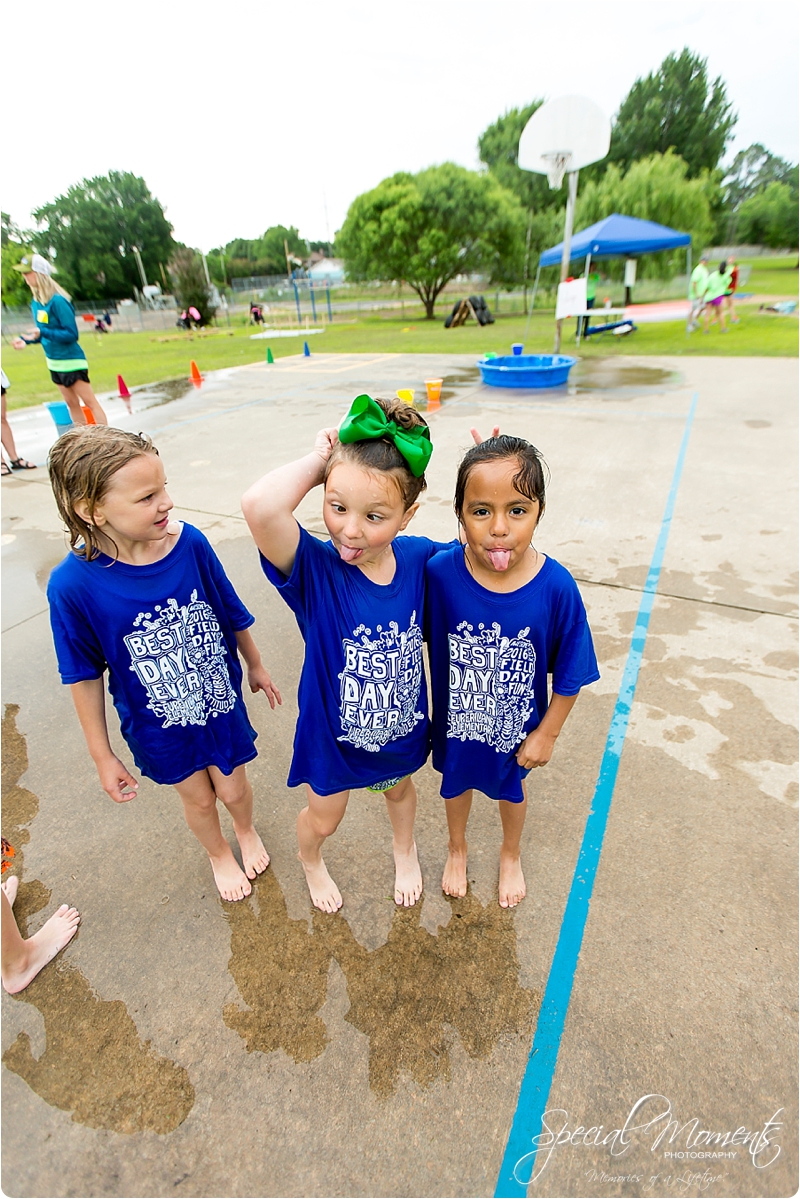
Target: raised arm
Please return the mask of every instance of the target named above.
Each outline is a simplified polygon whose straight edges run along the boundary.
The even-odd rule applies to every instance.
[[[242,511],[258,548],[267,560],[287,576],[292,570],[299,540],[299,530],[293,512],[310,490],[322,483],[326,464],[337,439],[337,429],[329,428],[320,431],[316,437],[313,450],[302,458],[268,473],[249,488],[242,498]]]

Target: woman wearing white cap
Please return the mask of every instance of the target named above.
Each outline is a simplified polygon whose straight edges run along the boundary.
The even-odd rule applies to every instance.
[[[52,279],[52,267],[40,254],[32,254],[24,257],[14,268],[22,273],[33,294],[31,307],[36,325],[35,332],[13,339],[14,349],[23,349],[26,345],[41,342],[51,377],[67,404],[73,421],[77,425],[87,424],[81,405],[91,410],[96,424],[108,424],[107,418],[90,385],[87,360],[78,342],[78,331],[70,295]]]

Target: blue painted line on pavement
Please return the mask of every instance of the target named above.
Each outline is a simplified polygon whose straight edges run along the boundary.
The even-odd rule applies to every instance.
[[[553,1137],[545,1133],[540,1147],[538,1138],[543,1132],[542,1118],[545,1114],[569,1004],[595,879],[649,625],[697,403],[697,393],[692,398],[659,533],[647,577],[609,731],[590,810],[537,1023],[533,1044],[521,1085],[515,1114],[495,1190],[496,1199],[516,1199],[527,1195],[529,1184],[537,1173],[537,1154],[539,1147],[545,1152]]]

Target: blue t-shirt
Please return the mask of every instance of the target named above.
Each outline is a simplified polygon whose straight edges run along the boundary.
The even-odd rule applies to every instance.
[[[109,689],[120,719],[121,730],[140,772],[159,783],[171,785],[212,764],[226,774],[256,756],[255,738],[242,696],[242,675],[235,634],[255,621],[239,599],[204,534],[185,522],[177,542],[167,557],[148,565],[129,565],[102,555],[89,563],[72,552],[52,571],[47,592],[59,671],[64,684],[100,678],[108,669]]]
[[[542,721],[548,706],[547,674],[551,674],[553,692],[569,697],[600,677],[582,598],[569,572],[549,556],[534,579],[512,593],[498,593],[482,587],[471,575],[465,563],[463,546],[453,546],[429,561],[426,633],[429,644],[433,700],[433,766],[443,774],[441,794],[450,799],[473,787],[494,799],[518,802],[523,799],[521,780],[527,773],[514,758],[521,742]]]
[[[429,751],[428,705],[422,654],[425,562],[442,547],[426,538],[399,536],[392,542],[396,563],[394,579],[387,586],[374,583],[357,567],[344,562],[330,541],[322,543],[300,527],[300,539],[292,570],[288,578],[261,555],[262,569],[295,614],[306,647],[298,694],[299,713],[288,785],[309,784],[315,793],[325,796],[406,776],[423,766]]]

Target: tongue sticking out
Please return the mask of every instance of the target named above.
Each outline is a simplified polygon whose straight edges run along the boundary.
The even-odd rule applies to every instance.
[[[511,550],[499,549],[486,551],[494,569],[498,571],[504,571],[508,568]]]
[[[354,562],[361,554],[361,549],[339,545],[340,558],[346,562]]]

